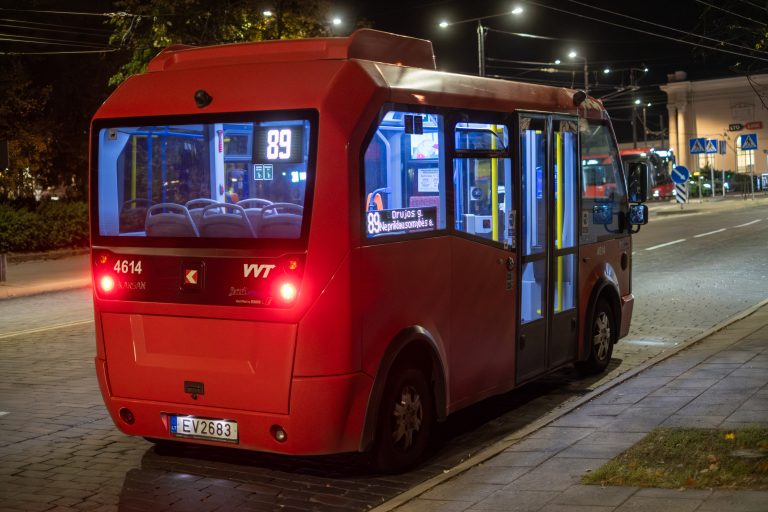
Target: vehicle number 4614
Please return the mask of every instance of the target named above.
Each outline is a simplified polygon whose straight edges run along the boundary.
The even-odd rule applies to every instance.
[[[113,268],[114,271],[119,274],[142,274],[142,260],[117,260]]]

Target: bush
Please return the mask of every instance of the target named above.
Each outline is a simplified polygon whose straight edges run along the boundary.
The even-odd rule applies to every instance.
[[[88,218],[88,210],[87,203],[81,202],[60,202],[47,201],[40,203],[35,209],[21,208],[15,208],[9,205],[0,204],[0,252],[29,252],[78,247],[87,247],[89,239]]]

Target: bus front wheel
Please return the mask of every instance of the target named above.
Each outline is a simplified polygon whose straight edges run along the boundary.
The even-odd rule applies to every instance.
[[[427,454],[434,422],[434,400],[423,371],[417,368],[409,367],[396,370],[389,379],[382,397],[378,420],[376,439],[372,453],[373,465],[380,471],[388,473],[403,471],[419,462]]]
[[[590,351],[589,357],[585,360],[576,364],[577,370],[583,375],[593,375],[603,372],[607,367],[610,361],[617,334],[617,329],[615,324],[613,312],[607,300],[603,296],[596,302],[587,337]]]

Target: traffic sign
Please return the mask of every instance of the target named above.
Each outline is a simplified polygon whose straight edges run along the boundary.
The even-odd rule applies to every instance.
[[[731,131],[739,131],[743,129],[745,129],[744,128],[743,124],[739,123],[732,123],[734,124],[730,124],[728,130]]]
[[[687,187],[685,184],[676,183],[675,188],[675,198],[677,202],[682,204],[687,202],[688,198]]]
[[[718,151],[718,141],[715,139],[706,139],[705,153],[710,154],[716,154]]]
[[[740,136],[741,145],[741,149],[749,151],[751,150],[755,150],[758,148],[757,139],[757,133],[752,133],[750,134],[745,134]]]
[[[689,141],[689,154],[698,154],[705,153],[706,138],[690,138]]]
[[[726,153],[726,141],[722,140],[719,140],[719,154],[725,155]]]
[[[682,166],[677,166],[671,171],[670,175],[673,182],[677,184],[685,184],[690,176],[690,172],[686,167]]]

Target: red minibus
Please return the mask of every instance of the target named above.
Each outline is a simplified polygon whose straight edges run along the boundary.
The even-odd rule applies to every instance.
[[[96,112],[91,129],[91,192],[92,264],[97,342],[96,366],[101,392],[115,424],[124,432],[157,441],[179,441],[291,454],[369,451],[378,469],[396,472],[423,458],[435,422],[462,408],[573,363],[588,373],[605,369],[615,342],[628,332],[632,310],[630,233],[647,221],[642,187],[627,187],[610,121],[602,105],[579,91],[447,73],[436,71],[431,42],[365,29],[344,38],[275,41],[197,48],[174,45],[152,60],[146,73],[126,79]],[[584,194],[586,161],[599,154],[601,179],[611,193]]]

